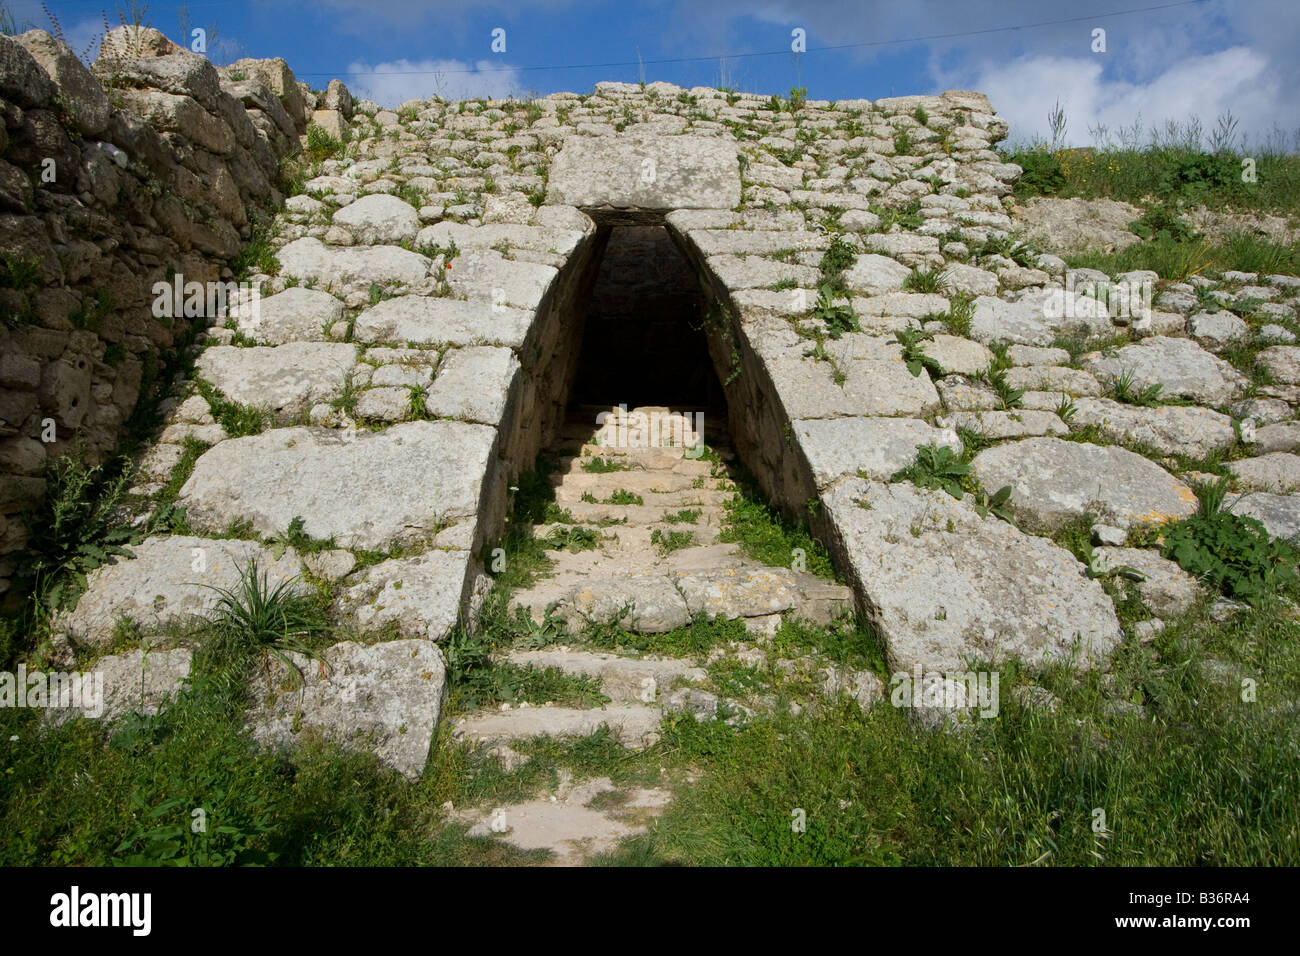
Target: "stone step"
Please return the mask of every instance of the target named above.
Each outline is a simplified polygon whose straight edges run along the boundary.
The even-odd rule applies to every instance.
[[[607,540],[598,548],[580,551],[548,550],[547,554],[551,561],[549,572],[528,589],[517,592],[517,598],[545,585],[547,592],[560,587],[571,589],[586,585],[592,579],[614,578],[653,573],[667,575],[678,572],[705,572],[736,568],[758,568],[762,566],[744,557],[735,543],[708,543],[682,548],[662,555],[652,545],[619,547],[617,542]]]
[[[551,447],[551,455],[562,449],[581,453],[560,457],[560,471],[550,477],[557,503],[583,525],[595,525],[601,539],[599,548],[576,553],[553,551],[549,573],[512,597],[512,606],[524,608],[539,623],[550,605],[569,628],[576,630],[591,622],[619,621],[621,626],[638,633],[661,633],[686,625],[698,614],[744,619],[747,630],[770,635],[785,617],[796,616],[825,624],[854,605],[850,589],[784,568],[770,568],[746,559],[736,544],[717,541],[726,515],[724,506],[737,492],[727,479],[713,477],[714,465],[706,460],[686,459],[682,448],[604,447],[581,441],[581,429],[571,428],[569,437]],[[581,464],[595,455],[629,464],[629,471],[586,472]],[[654,535],[691,534],[689,546],[665,554]],[[601,504],[619,489],[642,497],[641,505]],[[666,523],[665,515],[698,510],[691,523]],[[537,537],[545,538],[557,525],[535,526]],[[703,475],[705,488],[690,487]],[[598,502],[582,501],[583,495],[596,498]]]
[[[651,703],[678,682],[696,682],[706,680],[707,672],[687,661],[671,658],[634,659],[607,653],[572,650],[566,648],[511,652],[508,659],[519,666],[543,668],[554,667],[570,675],[599,677],[602,691],[614,701]]]
[[[717,540],[721,531],[721,523],[718,514],[712,524],[705,524],[706,516],[702,513],[695,523],[684,524],[624,525],[581,525],[553,524],[533,526],[534,537],[545,545],[552,531],[579,528],[586,528],[599,535],[599,550],[584,550],[578,554],[596,554],[601,561],[611,556],[619,557],[629,554],[642,555],[645,562],[658,563],[662,560],[668,560],[675,566],[681,566],[681,556],[701,551],[702,555],[696,562],[701,566],[709,566],[708,561],[717,561],[738,552],[738,545],[721,543]],[[669,553],[666,559],[661,559],[658,548],[652,538],[655,532],[685,531],[692,534],[692,544]],[[559,555],[568,556],[571,552],[557,548],[549,550],[553,560]]]
[[[704,411],[693,411],[663,407],[642,406],[632,409],[590,407],[573,411],[566,421],[561,432],[564,437],[580,435],[585,431],[620,437],[625,440],[651,440],[657,443],[667,443],[671,440],[694,442],[697,435],[702,431],[707,434],[725,430],[725,419]]]
[[[719,614],[729,618],[757,616],[779,613],[792,613],[820,624],[827,623],[852,605],[851,589],[806,573],[764,566],[749,567],[673,571],[672,583],[683,594],[692,615],[703,611],[710,619]]]
[[[636,704],[618,704],[603,708],[581,709],[558,707],[524,707],[466,717],[459,720],[453,730],[453,739],[479,744],[498,743],[541,736],[574,737],[587,736],[604,726],[609,727],[625,747],[636,749],[654,744],[662,712],[658,707]]]
[[[685,510],[709,510],[719,514],[723,513],[723,506],[735,493],[727,491],[688,488],[681,490],[655,492],[651,491],[641,492],[615,486],[577,489],[565,487],[556,487],[554,501],[559,507],[572,509],[574,505],[598,505],[621,509],[662,508],[665,514],[671,514]],[[640,504],[621,504],[609,500],[620,490],[628,491],[640,500]],[[621,511],[611,515],[616,519],[622,516]]]
[[[593,441],[591,435],[587,437],[557,440],[550,448],[551,455],[613,458],[651,462],[659,462],[667,460],[676,460],[707,462],[702,458],[686,458],[687,449],[679,446],[648,447],[629,445],[603,445]],[[735,459],[734,451],[729,447],[709,444],[709,448],[725,463]]]
[[[557,500],[557,504],[569,511],[577,523],[587,523],[596,524],[608,520],[631,526],[642,526],[663,523],[664,516],[685,510],[699,508],[703,511],[705,505],[719,505],[728,498],[727,493],[701,490],[652,496],[642,505],[628,505],[624,506],[584,502],[576,496],[569,500]],[[696,523],[704,523],[709,516],[706,512]],[[713,516],[717,517],[721,513],[715,509]]]
[[[564,492],[580,495],[584,492],[592,492],[603,499],[619,489],[641,494],[672,492],[690,490],[696,478],[688,474],[678,474],[668,471],[629,471],[605,473],[590,473],[579,471],[553,475],[549,477],[558,494]],[[710,481],[706,476],[705,481],[707,487]],[[716,488],[716,479],[712,484]]]
[[[644,458],[630,455],[619,456],[595,454],[589,455],[567,455],[559,458],[551,477],[573,474],[604,476],[634,473],[663,473],[695,477],[702,476],[709,478],[714,468],[711,462],[671,456],[648,456]],[[583,466],[597,458],[625,466],[624,470],[605,472],[593,472]],[[584,448],[595,448],[595,446],[584,446]]]
[[[600,457],[627,461],[684,460],[704,460],[704,459],[686,459],[686,448],[679,446],[652,447],[633,445],[600,444],[590,435],[565,439],[560,439],[551,446],[550,451],[552,455],[575,456],[586,458]]]
[[[745,557],[736,544],[708,542],[663,554],[648,544],[642,547],[619,547],[617,542],[605,540],[600,547],[576,552],[548,549],[547,555],[552,563],[545,576],[537,579],[529,588],[517,591],[511,602],[534,609],[540,614],[551,601],[568,599],[575,589],[586,587],[593,580],[651,574],[669,575],[679,572],[715,571],[730,568],[752,568],[761,566]]]
[[[766,633],[783,616],[800,617],[822,625],[853,609],[852,591],[846,587],[808,574],[747,563],[733,553],[728,566],[696,567],[626,560],[605,561],[586,551],[566,562],[562,570],[514,596],[511,605],[523,607],[540,623],[547,607],[555,603],[559,617],[575,630],[588,622],[619,622],[622,627],[638,633],[660,633],[687,625],[695,615],[762,620],[759,630]]]
[[[662,524],[647,526],[617,525],[601,529],[606,533],[605,552],[617,555],[628,553],[644,554],[647,560],[675,567],[704,567],[717,566],[740,554],[738,545],[731,543],[724,544],[717,541],[721,529],[719,523],[705,524],[703,514],[696,524]],[[665,532],[676,531],[691,532],[694,543],[661,556],[652,538],[655,531]]]

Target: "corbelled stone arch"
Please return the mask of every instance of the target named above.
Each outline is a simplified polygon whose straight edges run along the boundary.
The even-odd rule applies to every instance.
[[[811,469],[796,445],[787,441],[791,419],[762,361],[755,355],[739,322],[740,311],[729,287],[735,280],[717,273],[709,257],[730,247],[712,247],[719,229],[739,238],[748,237],[743,214],[735,212],[742,197],[739,145],[730,136],[662,135],[630,132],[618,135],[569,137],[551,165],[545,206],[577,209],[595,228],[591,243],[561,271],[580,271],[561,307],[548,312],[553,328],[538,333],[547,343],[564,343],[545,382],[535,386],[546,395],[547,426],[559,424],[558,407],[595,396],[583,389],[581,358],[599,345],[583,334],[592,327],[592,296],[611,257],[628,257],[627,248],[639,246],[645,253],[639,264],[650,273],[657,263],[675,259],[694,273],[691,293],[698,298],[693,321],[682,321],[683,349],[707,349],[712,410],[726,414],[726,429],[742,462],[755,474],[768,497],[791,516],[807,517],[807,505],[817,494]],[[632,347],[619,355],[623,366],[639,366],[662,359],[650,350]],[[530,449],[542,447],[556,433],[549,426],[546,434],[528,443]],[[736,253],[771,251],[736,247]],[[665,401],[676,398],[669,386]],[[679,288],[687,284],[675,276]]]
[[[595,226],[596,234],[583,286],[588,297],[599,281],[602,266],[624,258],[631,267],[640,249],[643,289],[653,284],[656,271],[676,288],[698,300],[693,309],[669,309],[680,322],[681,349],[697,354],[700,348],[707,352],[707,402],[715,412],[722,410],[742,460],[756,471],[769,465],[758,453],[763,429],[780,436],[785,420],[779,420],[769,390],[752,383],[738,383],[745,345],[731,325],[734,308],[725,297],[726,286],[682,231],[670,225],[674,216],[701,217],[706,223],[725,218],[730,222],[741,199],[741,169],[736,142],[728,136],[663,135],[631,132],[615,136],[569,137],[551,165],[546,204],[578,208]],[[591,324],[591,301],[569,302],[571,326],[566,333],[574,356],[600,348],[583,334],[584,328],[596,336],[602,332]],[[621,354],[624,367],[667,362],[666,378],[675,372],[700,378],[700,369],[687,362],[676,363],[635,342]],[[565,395],[583,399],[584,382],[573,368],[574,376],[565,382]],[[759,476],[769,493],[785,489],[788,483]],[[669,384],[664,388],[667,401],[692,391]],[[694,274],[689,282],[676,272],[681,267]],[[672,318],[662,323],[671,330]]]

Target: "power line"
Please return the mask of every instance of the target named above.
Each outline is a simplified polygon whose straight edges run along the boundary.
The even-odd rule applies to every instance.
[[[812,47],[807,47],[807,53],[890,46],[1008,32],[1132,15],[1201,4],[1209,0],[1175,0],[1170,2],[1108,13],[1099,13],[1024,24],[985,28],[977,30],[915,36],[911,37]],[[557,70],[606,69],[633,66],[713,62],[724,56],[728,59],[737,59],[788,55],[792,51],[788,49],[734,54],[730,53],[705,56],[683,57],[570,65],[501,66],[500,72],[523,72]],[[461,70],[391,70],[370,72],[369,76],[482,74],[494,72],[490,70],[465,69]],[[295,71],[296,76],[342,76],[340,71]]]
[[[1203,4],[1209,0],[1174,0],[1133,9],[1091,14],[1020,24],[880,40],[807,47],[807,53],[886,47],[1011,32],[1154,12]],[[515,73],[524,72],[620,68],[624,67],[712,62],[724,57],[730,60],[789,55],[792,51],[787,48],[780,50],[607,62],[601,63],[516,66],[502,65],[498,71]],[[369,72],[369,76],[463,75],[491,74],[495,70],[460,69],[456,70],[390,70]],[[295,71],[295,76],[341,76],[351,71]],[[189,7],[226,7],[232,0],[200,0]],[[61,5],[70,5],[75,2],[91,6],[104,6],[104,0],[62,0]]]

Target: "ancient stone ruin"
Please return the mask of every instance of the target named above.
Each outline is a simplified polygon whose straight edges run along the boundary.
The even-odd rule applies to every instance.
[[[251,561],[294,588],[325,582],[343,639],[303,668],[305,687],[259,680],[248,720],[259,739],[287,744],[307,728],[368,747],[407,777],[418,778],[437,736],[448,685],[441,646],[457,628],[471,628],[490,588],[520,480],[545,455],[561,521],[537,520],[536,537],[589,528],[600,547],[555,553],[553,570],[511,598],[538,621],[619,620],[632,631],[665,632],[702,615],[743,619],[756,651],[787,615],[822,622],[856,612],[876,627],[891,670],[936,674],[1009,659],[1100,666],[1125,638],[1110,595],[1053,533],[1086,519],[1106,561],[1143,570],[1142,595],[1157,616],[1175,615],[1198,598],[1197,580],[1140,543],[1148,529],[1195,513],[1194,479],[1172,456],[1195,458],[1251,441],[1253,453],[1230,464],[1246,491],[1239,508],[1284,538],[1300,530],[1299,348],[1283,340],[1261,353],[1274,384],[1258,390],[1220,353],[1245,330],[1201,311],[1194,284],[1163,284],[1153,305],[1154,272],[1107,276],[1000,243],[1016,229],[1007,199],[1021,170],[991,150],[1008,128],[979,92],[801,104],[710,89],[612,83],[528,101],[410,101],[395,112],[353,99],[337,80],[322,93],[296,81],[283,60],[242,61],[222,70],[149,32],[113,31],[93,74],[44,33],[0,39],[0,234],[10,278],[0,293],[0,523],[6,579],[25,543],[22,516],[42,498],[46,460],[74,449],[103,459],[177,343],[194,358],[132,480],[141,528],[174,477],[187,533],[153,532],[99,571],[55,627],[67,661],[98,659],[125,708],[142,693],[153,705],[182,686],[192,648],[132,653],[103,656],[123,618],[148,634],[204,611]],[[512,660],[601,677],[604,708],[529,707],[458,716],[450,736],[501,748],[531,734],[578,734],[608,724],[633,748],[653,739],[664,709],[718,710],[694,662],[552,648],[513,651]],[[826,544],[842,582],[755,561],[718,537],[740,465],[774,506]],[[268,246],[246,278],[260,298],[238,298],[223,315],[156,315],[157,283],[222,283],[264,214]],[[925,448],[941,463],[978,438],[969,471],[984,493],[955,496],[939,482],[897,479]],[[1291,317],[1300,278],[1240,276],[1221,295],[1256,296]],[[294,183],[281,163],[312,147],[309,124],[347,144]],[[869,705],[883,689],[876,675],[826,670],[819,679]],[[1183,402],[1146,408],[1110,397],[1119,380]],[[266,427],[235,437],[221,423],[229,408],[261,409]],[[1087,285],[1134,290],[1126,310]]]

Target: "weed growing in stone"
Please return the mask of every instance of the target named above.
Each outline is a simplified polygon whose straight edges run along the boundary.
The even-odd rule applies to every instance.
[[[908,328],[895,332],[895,336],[902,348],[902,358],[909,372],[916,378],[924,368],[934,377],[940,377],[945,374],[941,364],[935,359],[925,354],[923,342],[933,340],[933,335],[918,328]]]
[[[196,379],[195,384],[200,395],[207,401],[213,418],[223,427],[231,438],[258,434],[271,424],[271,414],[265,409],[242,405],[229,399],[217,388],[209,383]]]
[[[694,543],[694,533],[687,531],[653,529],[651,535],[651,543],[662,556],[690,546]]]
[[[8,253],[4,253],[0,258],[0,288],[20,290],[39,283],[41,274],[41,264],[39,260],[26,258]]]
[[[838,339],[846,332],[860,331],[860,324],[850,305],[836,305],[835,300],[837,293],[831,283],[824,283],[820,289],[813,314],[825,324],[825,333],[829,338]]]
[[[572,526],[552,528],[543,541],[547,548],[575,553],[599,547],[600,535],[591,528]]]
[[[1012,365],[1006,343],[990,343],[990,350],[993,354],[993,359],[989,367],[980,377],[997,393],[1002,409],[1012,409],[1020,406],[1025,390],[1012,387],[1009,382],[1008,372]]]
[[[832,293],[843,294],[847,291],[841,274],[856,262],[856,248],[841,236],[836,235],[831,238],[829,246],[819,262],[819,269],[823,278],[822,286],[824,290],[828,285]]]
[[[291,655],[297,654],[312,659],[317,657],[314,647],[320,635],[328,630],[322,610],[297,588],[298,578],[283,578],[272,585],[268,569],[260,569],[255,560],[238,569],[238,583],[232,588],[201,584],[218,595],[211,613],[212,640],[230,647],[234,656],[261,654],[266,664],[273,656],[300,680],[302,676]]]
[[[307,140],[305,153],[310,162],[317,163],[339,157],[344,152],[344,142],[317,124],[313,123],[308,126],[306,136]]]
[[[945,285],[945,281],[942,271],[938,269],[923,269],[915,268],[904,282],[904,289],[916,293],[942,293]]]
[[[970,470],[970,465],[962,461],[960,455],[949,447],[930,444],[918,448],[914,463],[891,476],[890,482],[907,480],[924,489],[942,489],[957,500],[961,500],[964,493],[961,483]]]
[[[1009,504],[1012,489],[1010,484],[1002,487],[992,494],[982,490],[976,493],[974,507],[981,518],[985,518],[991,515],[1008,523],[1015,524],[1014,517]]]
[[[1058,416],[1065,425],[1069,426],[1078,412],[1078,406],[1068,395],[1063,392],[1056,408],[1055,411]]]
[[[1160,396],[1163,386],[1158,381],[1139,388],[1136,384],[1135,376],[1132,370],[1123,370],[1114,380],[1112,384],[1112,392],[1115,399],[1120,402],[1145,407],[1153,407],[1159,404]]]
[[[71,606],[86,587],[86,575],[117,557],[130,557],[127,545],[133,541],[135,533],[121,523],[121,510],[131,477],[129,463],[120,463],[116,471],[79,462],[73,455],[48,461],[45,474],[46,493],[39,507],[27,515],[28,540],[27,549],[17,569],[17,577],[24,590],[30,592],[38,606],[52,612]]]
[[[1292,594],[1300,583],[1296,570],[1300,552],[1291,542],[1270,537],[1261,522],[1254,518],[1235,514],[1224,507],[1227,485],[1226,478],[1215,483],[1195,485],[1200,504],[1197,514],[1174,525],[1165,535],[1163,553],[1189,572],[1230,597],[1258,604],[1283,593]]]

